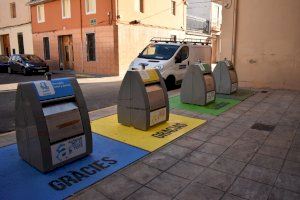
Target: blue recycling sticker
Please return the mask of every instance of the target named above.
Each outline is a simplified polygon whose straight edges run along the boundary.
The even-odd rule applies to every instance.
[[[47,100],[51,99],[64,97],[66,96],[70,96],[74,95],[74,91],[69,78],[62,78],[58,79],[48,80],[34,81],[33,83],[36,89],[40,101]]]

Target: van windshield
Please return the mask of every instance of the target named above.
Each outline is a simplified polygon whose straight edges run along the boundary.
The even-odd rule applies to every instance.
[[[174,45],[156,44],[150,44],[139,54],[138,58],[153,59],[163,60],[167,60],[171,58],[177,50],[179,47],[178,45]]]

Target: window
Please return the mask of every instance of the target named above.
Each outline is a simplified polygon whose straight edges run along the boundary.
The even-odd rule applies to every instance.
[[[172,15],[176,15],[176,1],[171,1],[171,11]]]
[[[17,37],[18,39],[19,54],[24,54],[24,49],[23,34],[22,33],[18,33]]]
[[[63,19],[70,18],[71,18],[71,5],[70,0],[61,0],[62,6],[62,17]]]
[[[16,5],[13,1],[13,3],[10,3],[10,8],[11,18],[16,18]]]
[[[135,9],[137,12],[144,13],[144,0],[135,0]]]
[[[93,33],[88,33],[87,35],[86,33],[87,43],[87,61],[94,61],[96,60],[95,51],[95,34]]]
[[[165,60],[169,60],[175,53],[180,46],[178,45],[160,44],[150,44],[139,54],[138,58],[150,59]]]
[[[181,62],[178,63],[180,63],[188,58],[189,54],[189,48],[187,46],[183,46],[185,47],[182,47],[176,56],[176,61],[177,59]]]
[[[85,0],[85,4],[86,12],[87,16],[89,14],[95,14],[96,12],[96,0]]]
[[[49,41],[49,37],[44,37],[43,40],[44,54],[44,59],[46,60],[50,60],[50,48]]]
[[[38,23],[41,23],[45,22],[45,15],[44,8],[44,4],[40,4],[42,5],[37,5],[37,19]]]

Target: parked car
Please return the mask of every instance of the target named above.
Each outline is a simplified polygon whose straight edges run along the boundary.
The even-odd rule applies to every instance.
[[[169,38],[153,38],[143,51],[134,59],[130,65],[129,70],[138,70],[142,68],[157,68],[160,72],[165,81],[168,88],[171,88],[172,86],[181,84],[183,78],[189,66],[200,61],[204,63],[211,64],[211,56],[212,52],[211,48],[210,43],[203,40],[199,40],[193,39],[188,38],[181,41],[173,41]]]
[[[3,72],[7,72],[9,64],[9,57],[4,55],[0,55],[0,71]]]
[[[8,73],[23,73],[23,75],[29,75],[35,73],[44,73],[49,71],[49,68],[46,63],[42,59],[35,55],[27,54],[15,54],[17,55],[13,55],[10,57],[8,69]]]

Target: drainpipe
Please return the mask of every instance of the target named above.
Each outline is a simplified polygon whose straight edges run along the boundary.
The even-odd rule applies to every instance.
[[[83,32],[82,28],[83,30],[82,21],[82,14],[83,16],[82,9],[82,0],[78,0],[80,1],[80,31],[81,47],[81,52],[82,50],[81,57],[81,72],[84,72],[84,63],[83,59],[84,61],[84,56],[83,51],[84,53],[83,38]]]
[[[119,1],[117,0],[115,0],[116,4],[116,22],[118,20],[119,16]]]
[[[232,39],[232,51],[231,60],[233,63],[234,65],[236,62],[236,56],[235,58],[236,50],[236,43],[237,27],[237,15],[238,1],[236,0],[234,0],[233,20]]]

